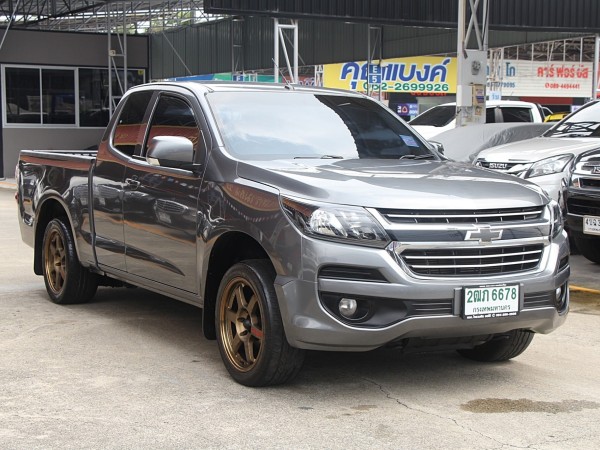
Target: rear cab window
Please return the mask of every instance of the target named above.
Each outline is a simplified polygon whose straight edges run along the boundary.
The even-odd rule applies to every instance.
[[[146,126],[145,120],[146,112],[155,91],[146,90],[130,94],[126,99],[126,102],[122,109],[115,126],[112,138],[112,148],[117,151],[130,157],[140,153]]]

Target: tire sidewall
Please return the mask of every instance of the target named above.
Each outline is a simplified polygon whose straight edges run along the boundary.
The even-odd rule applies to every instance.
[[[222,359],[229,373],[238,383],[248,386],[259,386],[267,384],[266,380],[277,362],[274,357],[281,351],[281,340],[285,339],[275,292],[273,285],[274,275],[267,273],[266,269],[253,261],[234,264],[224,276],[219,287],[215,312],[215,322],[217,330],[217,342]],[[229,359],[221,334],[220,319],[220,312],[224,302],[227,301],[225,289],[233,278],[242,278],[248,283],[257,295],[262,315],[262,330],[264,335],[259,356],[254,366],[249,370],[244,372],[237,369]]]
[[[72,262],[72,258],[71,249],[72,243],[70,239],[70,235],[63,222],[58,219],[54,219],[49,222],[45,229],[42,247],[42,263],[44,280],[48,294],[53,302],[57,303],[61,303],[65,296],[65,293],[68,289],[71,273],[70,267]],[[48,280],[48,275],[46,267],[46,259],[47,257],[46,250],[48,243],[49,236],[53,231],[57,231],[60,235],[64,245],[66,254],[65,259],[65,278],[62,290],[57,295],[52,288]]]

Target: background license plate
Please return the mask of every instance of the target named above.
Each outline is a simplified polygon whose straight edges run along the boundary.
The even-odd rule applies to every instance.
[[[463,290],[463,317],[467,319],[472,319],[511,316],[517,315],[519,310],[519,285],[500,285],[496,286],[465,287]]]
[[[594,216],[584,216],[583,221],[583,232],[586,234],[591,234],[600,235],[600,217]]]

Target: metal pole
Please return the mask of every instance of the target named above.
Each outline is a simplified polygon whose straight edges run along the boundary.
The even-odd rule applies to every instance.
[[[371,48],[371,27],[369,23],[367,26],[367,47],[368,53],[367,66],[366,70],[367,76],[366,82],[367,88],[367,95],[370,96],[371,86],[370,87],[369,73],[369,69],[372,63]],[[360,72],[358,78],[360,84]]]
[[[598,70],[600,66],[600,35],[595,35],[595,45],[594,58],[592,82],[592,99],[596,99],[598,95],[599,90],[598,89]]]
[[[274,18],[274,75],[274,82],[278,82],[279,64],[279,23],[277,18]]]
[[[112,7],[110,3],[107,3],[106,7],[107,21],[107,29],[108,47],[107,51],[108,59],[108,93],[109,113],[109,117],[112,117],[113,113],[113,106],[112,83],[112,62],[111,49],[112,45],[111,27],[110,14]]]
[[[298,42],[298,21],[296,20],[291,22],[294,26],[293,30],[294,34],[294,42],[293,63],[294,65],[293,70],[293,74],[294,78],[293,83],[299,83],[298,72],[298,61],[299,57]]]
[[[124,73],[123,90],[122,95],[126,92],[128,88],[128,61],[127,48],[127,25],[126,21],[127,17],[126,3],[123,2],[123,60],[123,69]]]
[[[457,34],[457,77],[456,96],[457,100],[456,105],[456,110],[457,116],[456,123],[456,127],[462,126],[462,122],[461,111],[464,103],[463,96],[463,79],[464,77],[463,72],[464,58],[465,60],[464,51],[465,27],[466,5],[466,0],[458,0],[458,11]]]

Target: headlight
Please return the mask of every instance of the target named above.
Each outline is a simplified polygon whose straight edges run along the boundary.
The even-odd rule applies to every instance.
[[[531,178],[539,176],[547,175],[555,173],[559,173],[563,171],[567,164],[569,164],[574,157],[571,155],[562,155],[544,159],[537,162],[533,164],[527,172],[524,178]]]
[[[390,241],[388,235],[378,222],[363,208],[348,206],[326,205],[322,204],[318,205],[303,203],[282,196],[281,200],[283,209],[294,225],[298,227],[303,233],[312,237],[362,245],[384,248]]]
[[[551,226],[551,234],[552,238],[556,237],[562,232],[563,228],[563,220],[562,211],[559,204],[555,200],[551,200],[548,206],[550,216]]]

